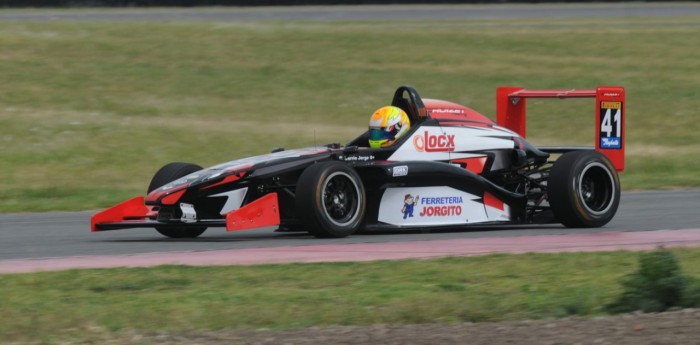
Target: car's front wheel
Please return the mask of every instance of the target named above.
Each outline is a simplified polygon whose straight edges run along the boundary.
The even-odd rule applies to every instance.
[[[305,169],[298,181],[296,189],[296,208],[298,215],[306,226],[311,234],[320,238],[339,238],[348,236],[354,233],[359,229],[364,217],[366,201],[364,188],[361,179],[354,169],[343,163],[337,162],[326,162],[312,165]]]
[[[195,164],[178,162],[174,162],[164,166],[156,172],[149,185],[147,193],[149,193],[154,190],[171,182],[197,171],[202,170],[202,167]],[[200,236],[207,228],[202,226],[192,227],[162,227],[156,226],[155,229],[162,235],[172,238],[194,238]]]
[[[551,170],[548,182],[548,197],[550,206],[557,220],[568,227],[599,227],[608,223],[616,213],[620,200],[620,183],[618,175],[612,163],[601,153],[594,151],[575,151],[566,153],[556,160]]]

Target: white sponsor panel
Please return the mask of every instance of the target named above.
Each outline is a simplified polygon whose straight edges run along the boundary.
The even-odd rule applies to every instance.
[[[477,223],[489,220],[482,203],[478,201],[480,197],[450,187],[443,186],[439,187],[422,187],[390,188],[385,191],[380,204],[378,219],[381,222],[394,225],[403,226],[443,225]]]
[[[442,127],[426,126],[420,128],[400,147],[394,153],[388,160],[394,161],[417,160],[448,160],[458,158],[469,158],[477,155],[454,153],[458,151],[474,151],[496,149],[506,149],[516,147],[512,139],[514,133],[493,128],[471,127]]]
[[[487,215],[489,221],[510,221],[510,213],[509,206],[503,203],[503,209],[497,208],[492,207],[487,205],[484,205]]]

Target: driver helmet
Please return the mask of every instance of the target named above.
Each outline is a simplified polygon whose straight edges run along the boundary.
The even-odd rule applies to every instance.
[[[375,111],[369,121],[369,144],[371,148],[377,148],[390,146],[402,136],[410,130],[410,122],[406,112],[399,108],[394,106],[385,106]]]

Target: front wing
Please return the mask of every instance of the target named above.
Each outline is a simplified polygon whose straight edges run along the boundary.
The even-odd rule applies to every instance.
[[[131,228],[178,228],[189,227],[193,228],[200,227],[224,227],[229,231],[235,231],[268,226],[276,226],[280,224],[280,214],[277,193],[270,193],[253,201],[236,210],[227,213],[223,219],[198,219],[194,221],[185,216],[179,221],[159,221],[157,207],[145,205],[144,197],[135,197],[98,213],[91,218],[91,228],[93,232]]]

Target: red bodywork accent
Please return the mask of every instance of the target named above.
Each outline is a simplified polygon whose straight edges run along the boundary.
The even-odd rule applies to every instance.
[[[493,124],[493,121],[487,117],[472,109],[458,104],[442,100],[428,99],[422,99],[429,113],[431,118],[442,120],[462,120],[480,122]]]
[[[246,205],[237,210],[232,211],[226,215],[226,227],[227,231],[235,231],[268,226],[280,225],[280,217],[277,193],[270,193]]]
[[[149,193],[148,194],[145,199],[146,200],[150,202],[154,202],[158,200],[159,198],[165,194],[165,192],[159,192],[156,190],[153,191]]]
[[[504,202],[500,200],[491,194],[492,193],[485,192],[484,195],[484,205],[504,211],[505,210],[504,203]]]
[[[468,158],[458,159],[451,160],[451,163],[458,164],[462,165],[463,163],[465,169],[470,171],[476,174],[481,174],[487,162],[488,157],[476,157],[472,158]]]
[[[129,219],[144,219],[152,213],[151,208],[145,205],[143,197],[139,196],[140,197],[135,197],[96,214],[91,218],[91,226],[92,232],[100,231],[96,229],[96,224],[103,223],[120,222]]]
[[[212,184],[202,188],[203,189],[207,189],[211,188],[228,183],[237,181],[243,178],[246,174],[246,172],[242,172],[242,173],[230,175],[225,177],[222,181]]]
[[[494,128],[492,127],[496,124],[494,123],[489,123],[473,121],[465,121],[439,120],[439,125],[444,126],[466,126],[470,127],[489,128]]]
[[[158,192],[158,189],[154,190],[147,195],[145,200],[149,202],[155,202],[163,196],[169,193],[173,193],[173,191],[177,191],[178,189],[182,189],[184,192],[184,189],[189,185],[186,183],[181,185],[180,185],[167,190],[166,191]]]
[[[526,137],[526,98],[596,98],[595,111],[596,115],[595,128],[595,149],[609,158],[618,171],[624,171],[625,131],[625,112],[625,87],[601,86],[594,90],[528,90],[517,87],[498,87],[497,92],[497,124],[514,131],[524,138]],[[602,109],[604,104],[609,104],[609,102],[615,103],[619,102],[620,109],[618,123],[620,127],[619,140],[619,148],[601,148],[601,116],[605,116]]]
[[[185,193],[186,189],[182,189],[182,190],[172,193],[162,198],[160,203],[164,205],[174,205],[181,197],[184,193]]]

